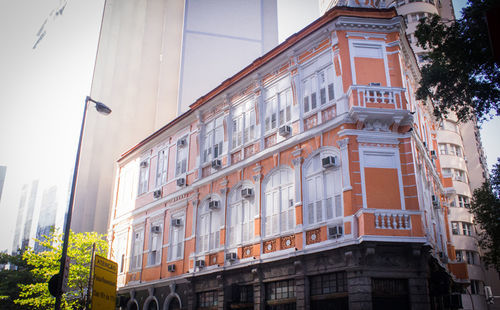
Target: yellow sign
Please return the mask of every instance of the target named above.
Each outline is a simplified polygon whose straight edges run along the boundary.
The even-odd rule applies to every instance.
[[[93,278],[92,297],[92,310],[102,310],[115,309],[116,299],[117,270],[118,268],[117,263],[114,262],[98,255],[95,255],[94,262]]]

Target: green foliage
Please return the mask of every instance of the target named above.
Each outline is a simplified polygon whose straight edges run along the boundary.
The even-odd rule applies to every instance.
[[[484,251],[483,258],[486,264],[494,266],[496,270],[500,272],[500,158],[498,158],[491,175],[491,180],[486,182],[479,188],[474,191],[473,199],[471,205],[471,211],[475,217],[475,221],[480,227],[483,230],[479,232],[479,244]]]
[[[19,310],[28,308],[22,307],[14,304],[14,300],[19,297],[20,289],[18,283],[30,284],[35,282],[36,280],[32,274],[31,269],[22,258],[21,254],[10,255],[6,253],[0,253],[0,264],[10,264],[11,269],[4,270],[0,270],[0,309],[6,309],[4,310],[15,309]]]
[[[34,277],[42,281],[30,284],[19,284],[21,291],[18,298],[14,302],[21,306],[26,306],[32,309],[50,309],[54,308],[55,298],[50,295],[47,284],[50,278],[59,272],[60,260],[62,249],[62,235],[54,232],[50,235],[38,240],[39,244],[49,250],[37,254],[30,248],[24,253],[23,258],[28,265],[32,267],[31,272]],[[69,240],[68,255],[71,259],[68,283],[68,291],[63,295],[62,302],[62,309],[69,309],[81,307],[84,303],[90,267],[92,247],[95,242],[97,255],[105,256],[107,252],[107,244],[103,235],[95,233],[80,233],[76,234],[71,232]]]
[[[484,16],[485,12],[495,4],[496,0],[469,0],[468,5],[462,12],[463,18],[455,21],[443,21],[436,15],[421,20],[415,33],[419,46],[430,51],[425,59],[429,62],[421,68],[422,76],[417,93],[417,99],[432,99],[435,105],[434,114],[438,117],[446,116],[450,111],[455,112],[460,121],[476,118],[482,121],[491,114],[500,115],[500,68],[495,62],[490,44],[486,22]]]

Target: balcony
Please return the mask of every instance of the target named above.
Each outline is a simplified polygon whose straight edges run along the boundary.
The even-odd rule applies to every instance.
[[[406,104],[403,100],[403,95],[404,89],[402,88],[359,85],[351,85],[347,93],[349,100],[349,108],[355,107],[372,108],[399,109],[404,109]]]
[[[385,211],[381,212],[374,212],[375,220],[375,228],[380,229],[390,229],[403,230],[407,230],[411,229],[410,214],[408,214],[403,211]]]

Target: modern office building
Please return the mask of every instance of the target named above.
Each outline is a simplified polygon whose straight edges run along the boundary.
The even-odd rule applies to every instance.
[[[35,180],[30,183],[22,186],[16,223],[12,248],[12,252],[14,253],[19,249],[23,251],[29,246],[33,246],[34,239],[36,231],[33,227],[34,226],[33,217],[35,213],[35,208],[37,204],[39,185],[39,180]]]
[[[134,1],[106,0],[91,91],[92,98],[108,105],[114,112],[106,119],[94,113],[88,113],[80,163],[72,228],[76,231],[92,231],[105,232],[108,222],[113,189],[113,165],[121,153],[177,116],[188,110],[188,105],[236,72],[242,67],[277,45],[278,39],[276,0],[219,0],[215,1],[199,0],[140,0]]]
[[[0,166],[0,200],[1,202],[2,194],[5,182],[7,169],[7,166]]]
[[[109,229],[110,258],[118,262],[118,293],[124,309],[453,309],[459,307],[454,289],[466,280],[467,266],[465,262],[456,262],[455,249],[450,241],[446,182],[451,181],[441,177],[437,127],[430,106],[416,100],[414,94],[419,78],[418,64],[405,34],[405,23],[394,8],[378,8],[374,1],[352,7],[336,7],[253,62],[191,104],[189,110],[130,147],[117,161],[116,182]]]
[[[58,208],[58,190],[57,186],[52,186],[45,189],[42,196],[36,228],[36,240],[44,240],[45,236],[49,236],[56,227],[56,220]],[[47,250],[46,248],[42,246],[37,242],[35,242],[34,247],[34,251],[38,253]]]

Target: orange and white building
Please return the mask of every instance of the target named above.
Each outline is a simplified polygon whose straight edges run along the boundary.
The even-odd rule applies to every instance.
[[[118,161],[114,200],[109,229],[110,257],[119,263],[118,285],[123,307],[127,309],[390,309],[436,309],[451,302],[451,284],[455,278],[448,270],[460,273],[460,266],[447,264],[449,255],[454,259],[455,249],[451,246],[443,181],[440,169],[436,128],[429,105],[416,100],[414,94],[419,76],[418,65],[405,34],[405,23],[394,9],[378,9],[371,2],[355,7],[335,7],[320,18],[228,79],[191,105],[190,109],[124,153]]]

